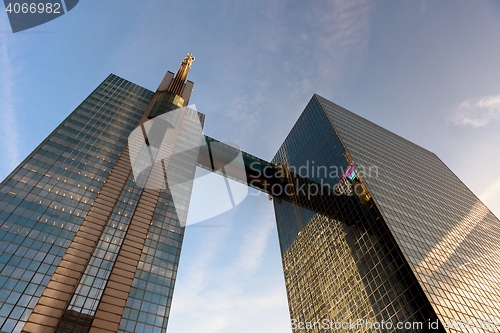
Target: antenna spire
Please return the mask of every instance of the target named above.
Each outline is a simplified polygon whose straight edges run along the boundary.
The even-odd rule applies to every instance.
[[[184,59],[181,63],[176,75],[170,83],[167,89],[167,91],[174,93],[177,95],[182,95],[182,91],[190,69],[191,65],[195,58],[190,52]]]

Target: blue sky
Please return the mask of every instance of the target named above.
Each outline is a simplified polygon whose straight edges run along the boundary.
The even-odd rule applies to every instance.
[[[500,3],[496,1],[287,1],[264,0],[244,1],[82,1],[69,13],[44,25],[12,35],[5,12],[0,13],[0,177],[4,177],[32,150],[111,72],[154,91],[167,70],[175,71],[183,57],[191,51],[196,57],[189,77],[196,83],[191,100],[207,117],[205,133],[220,140],[239,144],[242,149],[265,159],[272,158],[314,92],[436,153],[496,215],[500,217],[500,156],[499,152],[500,114]],[[200,328],[205,332],[289,332],[287,306],[272,204],[265,195],[251,196],[233,210],[187,229],[171,317],[169,332],[185,332]]]

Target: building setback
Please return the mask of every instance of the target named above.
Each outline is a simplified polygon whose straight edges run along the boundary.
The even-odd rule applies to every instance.
[[[342,324],[356,322],[355,332],[497,332],[500,328],[500,254],[499,250],[500,222],[436,155],[318,96],[314,95],[271,163],[243,152],[246,176],[239,180],[270,194],[274,204],[293,332],[303,332],[302,324],[322,322],[306,332],[337,332]],[[181,206],[176,206],[170,190],[144,189],[136,183],[130,162],[127,138],[133,130],[150,119],[188,105],[193,83],[186,78],[194,58],[190,53],[181,64],[177,74],[167,73],[155,93],[111,74],[0,184],[0,332],[159,332],[166,330],[184,232],[191,188],[187,185]],[[217,153],[209,148],[197,164],[215,172]],[[318,193],[301,193],[297,179],[315,187]],[[265,180],[250,173],[272,167],[272,176]],[[220,160],[232,154],[232,147],[221,144]],[[195,175],[193,166],[183,171],[188,178]],[[217,140],[206,137],[207,144]]]

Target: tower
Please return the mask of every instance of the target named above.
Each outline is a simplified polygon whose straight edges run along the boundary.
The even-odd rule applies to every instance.
[[[193,86],[192,81],[186,81],[194,57],[188,53],[175,76],[168,71],[155,93],[111,74],[1,183],[0,188],[0,247],[2,251],[0,277],[1,299],[0,328],[1,332],[160,332],[167,324],[184,230],[177,217],[188,213],[175,208],[168,190],[143,189],[135,183],[129,156],[127,138],[134,128],[151,118],[188,104]]]
[[[338,197],[319,194],[312,197],[308,207],[300,204],[298,194],[292,194],[290,200],[275,200],[275,209],[293,331],[299,333],[306,323],[320,323],[306,331],[319,332],[325,329],[338,330],[347,328],[361,332],[497,332],[500,326],[500,301],[498,237],[500,230],[500,222],[488,209],[435,154],[315,94],[306,107],[273,160],[292,170],[307,170],[307,177],[319,184],[341,189]],[[341,204],[342,217],[317,213],[335,204],[346,194],[360,194],[354,205]]]

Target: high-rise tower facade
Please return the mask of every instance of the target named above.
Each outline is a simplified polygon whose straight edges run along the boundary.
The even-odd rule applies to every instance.
[[[144,189],[136,184],[129,157],[127,139],[132,130],[150,118],[187,105],[193,86],[186,78],[194,58],[190,53],[182,62],[177,75],[168,72],[155,93],[113,75],[105,79],[0,185],[0,248],[2,252],[0,268],[0,332],[162,332],[167,323],[184,230],[179,221],[179,215],[187,216],[187,204],[184,212],[175,208],[168,190]],[[189,188],[185,196],[189,199]]]
[[[348,328],[358,332],[497,332],[500,328],[500,256],[499,249],[500,222],[488,209],[446,166],[436,155],[374,124],[319,96],[314,95],[273,160],[289,169],[307,171],[307,177],[319,183],[334,187],[346,184],[360,196],[357,205],[340,207],[344,212],[343,219],[319,214],[320,207],[333,205],[338,199],[333,196],[315,195],[309,209],[294,203],[293,194],[290,200],[275,200],[275,209],[290,311],[294,332],[302,332],[307,323],[320,323],[306,331],[313,332]]]

